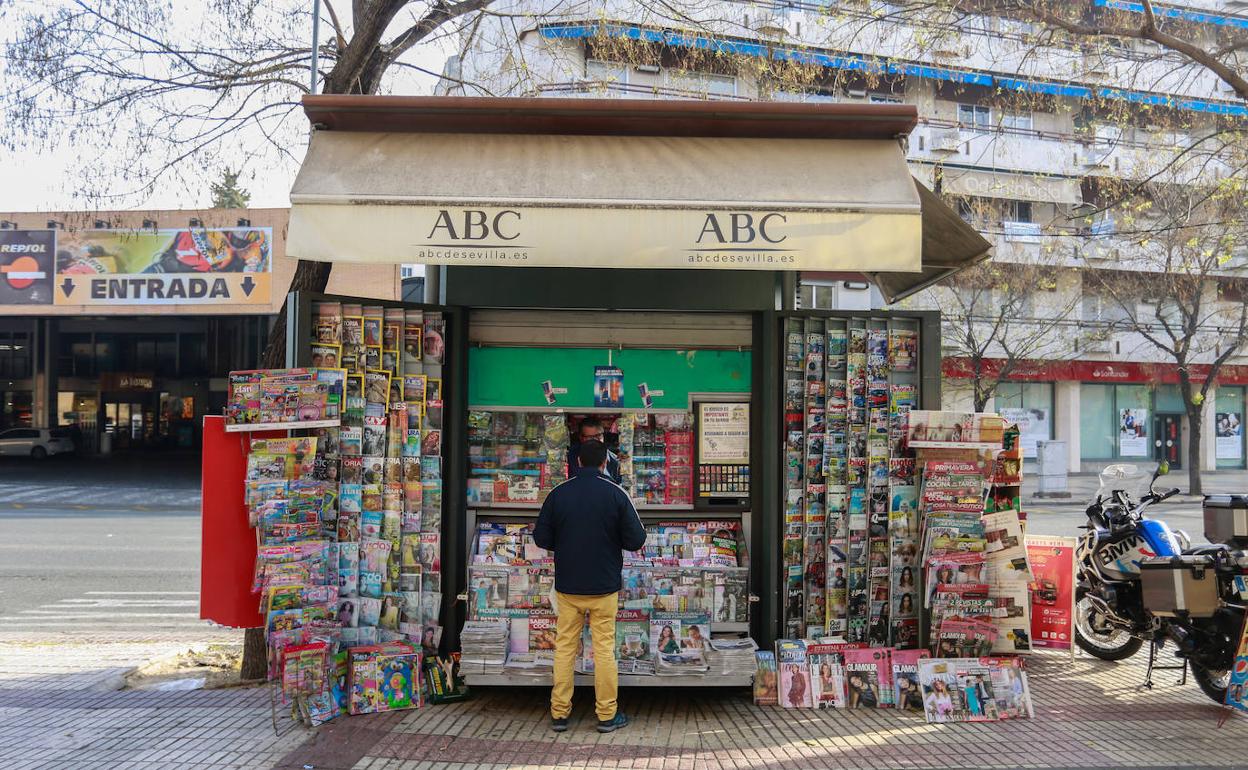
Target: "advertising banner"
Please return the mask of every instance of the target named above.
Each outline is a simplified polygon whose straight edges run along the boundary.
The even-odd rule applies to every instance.
[[[1242,420],[1240,412],[1217,412],[1215,426],[1215,447],[1216,459],[1238,460],[1243,458],[1243,441]]]
[[[1003,408],[998,411],[1006,421],[1016,424],[1020,432],[1020,441],[1023,457],[1029,459],[1034,459],[1037,455],[1037,442],[1043,440],[1047,441],[1050,437],[1049,411],[1045,409],[1027,408]]]
[[[54,230],[0,230],[0,304],[25,305],[40,305],[51,304],[53,300],[53,281],[56,240]]]
[[[1074,636],[1073,627],[1074,597],[1074,557],[1077,539],[1072,537],[1028,535],[1025,540],[1033,577],[1031,588],[1032,612],[1031,626],[1033,648],[1072,649]]]
[[[57,231],[54,300],[56,305],[144,305],[148,304],[267,305],[271,303],[272,228],[259,227],[146,230],[95,230]]]
[[[1148,457],[1150,453],[1148,437],[1148,416],[1149,412],[1146,408],[1120,409],[1119,442],[1119,454],[1123,457]]]

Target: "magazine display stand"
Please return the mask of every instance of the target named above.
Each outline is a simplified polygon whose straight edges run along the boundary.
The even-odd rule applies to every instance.
[[[323,301],[311,303],[311,319],[288,353],[290,363],[311,362],[313,367],[231,374],[226,430],[257,431],[280,425],[305,435],[247,440],[245,502],[258,544],[253,590],[264,616],[270,679],[280,682],[283,703],[290,703],[297,718],[316,724],[344,713],[366,713],[419,706],[422,656],[436,656],[441,639],[442,440],[447,329],[444,314],[417,308]]]
[[[792,638],[821,635],[877,646],[913,647],[918,644],[920,594],[914,558],[917,548],[915,460],[905,444],[908,413],[919,406],[919,326],[914,320],[899,318],[787,317],[783,333],[785,476],[783,547],[784,603],[783,634]]]
[[[916,453],[922,480],[919,502],[922,530],[922,558],[927,616],[926,643],[940,657],[1031,652],[1029,570],[1019,507],[1022,459],[1016,426],[1007,427],[998,415],[946,412],[911,412],[909,443]]]
[[[694,446],[702,436],[702,425],[688,412],[670,410],[593,414],[607,429],[622,487],[629,492],[648,532],[646,548],[625,558],[618,623],[620,684],[635,686],[749,686],[752,672],[656,673],[650,627],[668,614],[703,627],[718,640],[748,633],[750,616],[748,550],[750,518],[739,498],[748,494],[748,479],[719,469],[712,456],[699,457],[696,479]],[[472,409],[469,416],[468,567],[467,591],[458,598],[466,603],[469,622],[504,622],[508,627],[506,656],[465,654],[461,668],[469,685],[548,685],[553,654],[554,616],[548,599],[555,578],[551,555],[532,544],[531,531],[546,494],[567,477],[569,435],[575,435],[581,415],[532,410]],[[591,683],[592,660],[583,655],[591,646],[586,632],[578,668],[578,683]],[[710,501],[720,505],[708,511]]]

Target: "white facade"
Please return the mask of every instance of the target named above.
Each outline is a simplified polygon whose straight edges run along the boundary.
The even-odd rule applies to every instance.
[[[965,198],[991,213],[972,219],[995,245],[997,261],[1042,264],[1062,268],[1055,280],[1028,297],[1020,324],[1045,331],[1044,359],[1165,364],[1168,358],[1141,335],[1109,328],[1118,310],[1085,279],[1082,271],[1104,269],[1145,273],[1164,269],[1154,254],[1165,246],[1126,234],[1144,228],[1149,212],[1123,214],[1096,210],[1103,180],[1144,180],[1161,173],[1171,184],[1215,183],[1244,167],[1243,151],[1207,138],[1234,122],[1248,123],[1248,106],[1212,73],[1148,42],[1044,38],[1035,26],[1012,19],[928,11],[914,14],[904,2],[738,2],[691,0],[668,5],[611,0],[605,3],[507,0],[464,27],[459,55],[450,60],[440,93],[506,96],[565,96],[914,103],[920,123],[906,143],[913,173],[924,184]],[[1046,388],[1014,388],[997,399],[1047,400],[1053,437],[1070,441],[1072,471],[1117,458],[1119,443],[1084,440],[1081,434],[1098,432],[1090,416],[1105,412],[1103,393],[1077,381],[1052,381]],[[1180,18],[1187,38],[1209,48],[1248,38],[1248,1],[1187,0],[1158,7],[1162,19]],[[831,279],[802,286],[800,300],[821,307],[863,308],[880,304],[878,291]],[[1242,244],[1206,284],[1208,306],[1231,312],[1243,302],[1239,292],[1227,293],[1217,284],[1248,275],[1248,251]],[[1115,391],[1108,399],[1112,409],[1175,410],[1174,394],[1157,389],[1145,408],[1129,393]],[[1220,351],[1216,312],[1197,342],[1198,360],[1209,361]],[[909,306],[948,309],[950,287],[939,287],[910,300]],[[1131,14],[1118,0],[1090,0],[1088,13]],[[965,405],[964,383],[946,381],[948,407]],[[1224,394],[1216,409],[1245,412],[1241,387],[1234,406]],[[1203,463],[1214,467],[1212,411]],[[1142,296],[1142,313],[1164,298]],[[776,73],[799,63],[800,77]],[[1248,352],[1228,362],[1248,364]]]

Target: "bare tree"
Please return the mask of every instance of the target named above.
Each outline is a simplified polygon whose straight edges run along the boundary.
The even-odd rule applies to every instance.
[[[1078,300],[1069,293],[1058,291],[1059,272],[1055,267],[991,261],[962,272],[947,285],[934,288],[909,303],[916,306],[937,307],[942,311],[942,346],[945,353],[964,361],[976,411],[984,411],[1000,385],[1033,360],[1063,358],[1070,354],[1070,347],[1062,332],[1061,323],[1069,316]]]
[[[1156,184],[1120,210],[1119,238],[1128,233],[1133,248],[1120,258],[1119,270],[1087,270],[1084,277],[1118,310],[1110,328],[1130,336],[1125,341],[1156,352],[1175,365],[1189,431],[1188,465],[1190,494],[1201,494],[1200,445],[1204,429],[1204,404],[1223,367],[1230,359],[1243,353],[1248,342],[1248,303],[1244,302],[1248,281],[1239,277],[1238,263],[1247,234],[1248,206],[1240,180],[1227,180],[1208,189],[1190,185]],[[1085,259],[1099,258],[1096,243],[1083,250]]]
[[[97,152],[82,158],[80,173],[109,180],[107,186],[79,182],[79,188],[103,190],[98,196],[123,198],[148,191],[172,177],[186,189],[202,189],[201,170],[222,165],[221,158],[290,156],[307,132],[298,112],[300,96],[309,92],[311,3],[275,0],[215,0],[193,7],[136,0],[71,0],[44,4],[0,4],[0,19],[12,33],[4,47],[3,90],[3,142],[8,148],[54,147],[65,138],[90,144]],[[340,14],[334,0],[323,0],[325,32],[317,78],[323,93],[374,94],[388,78],[418,68],[405,57],[416,45],[456,31],[465,16],[488,6],[492,0],[355,0]],[[263,678],[266,670],[262,628],[247,630],[241,675],[245,680]],[[323,291],[330,276],[330,263],[299,261],[290,290]],[[284,366],[285,312],[274,323],[261,363],[268,368]]]

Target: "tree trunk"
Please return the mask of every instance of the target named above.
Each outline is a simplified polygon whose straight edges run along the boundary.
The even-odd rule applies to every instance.
[[[976,381],[974,387],[974,395],[973,399],[974,405],[974,411],[981,413],[985,411],[987,403],[992,395],[992,391],[982,386],[979,381]]]
[[[1203,430],[1203,410],[1199,408],[1193,410],[1188,408],[1189,428],[1189,443],[1187,461],[1189,465],[1189,495],[1203,495],[1203,490],[1201,471],[1201,438]]]
[[[245,681],[266,679],[267,673],[267,654],[263,628],[247,628],[245,632],[242,662],[240,672],[240,679]]]
[[[250,628],[245,631],[243,654],[240,671],[240,680],[264,679],[267,675],[267,654],[263,628]],[[261,355],[260,366],[267,369],[284,368],[286,364],[285,356],[286,350],[287,308],[285,300],[271,328],[265,348]],[[299,291],[324,292],[332,270],[332,263],[299,260],[289,291]]]

